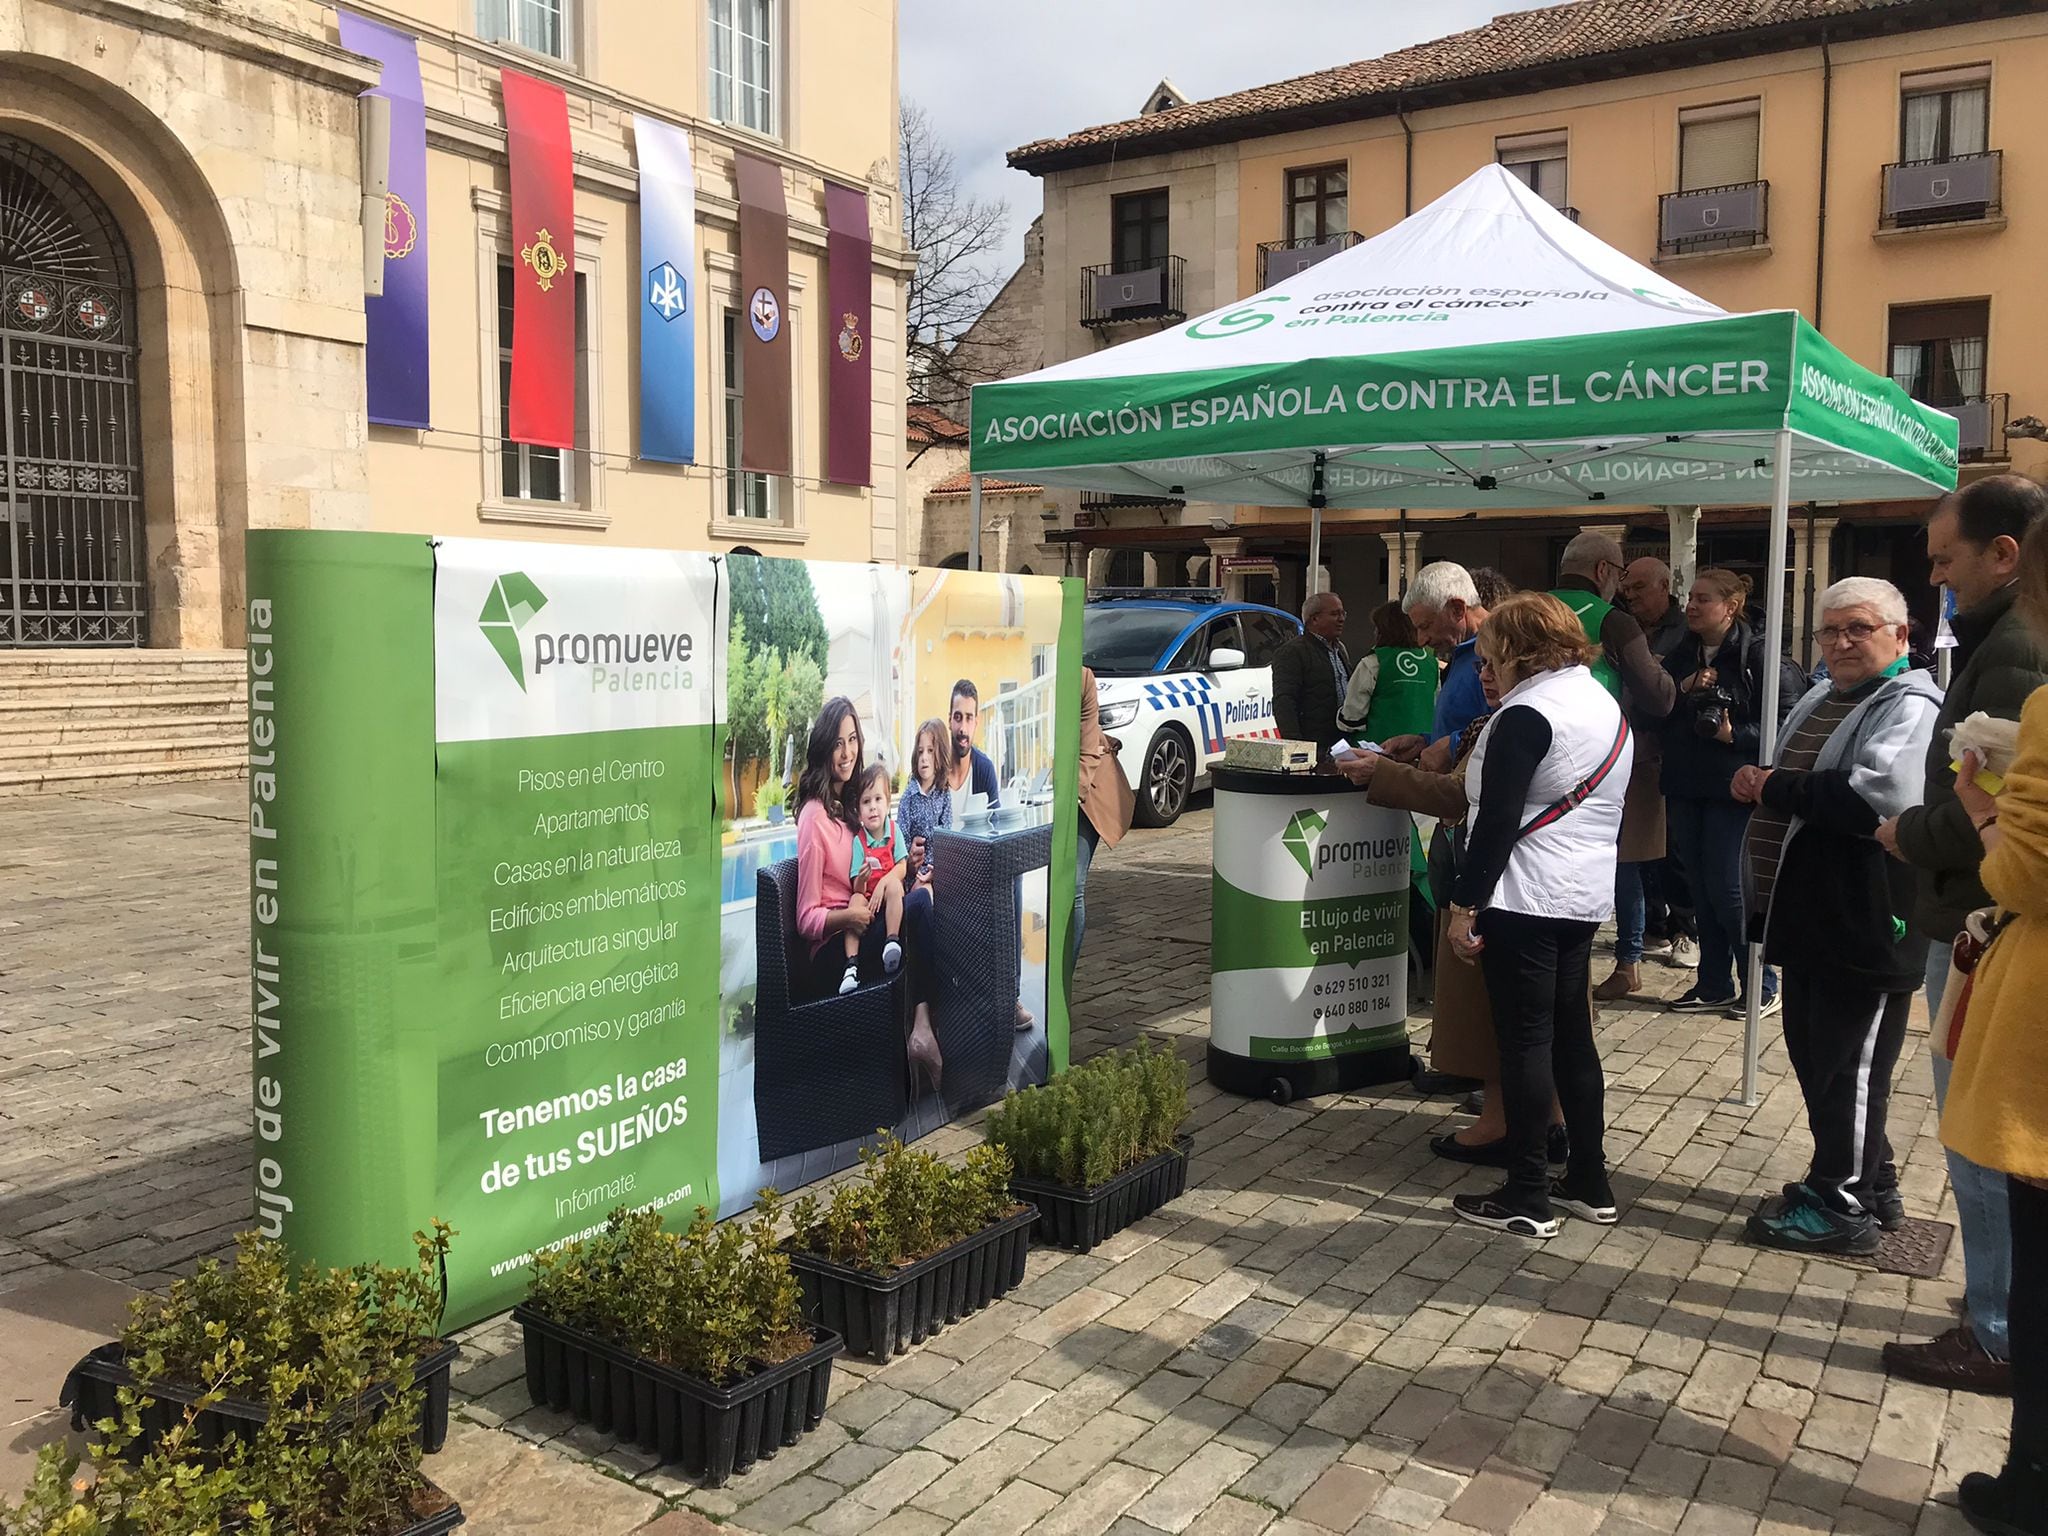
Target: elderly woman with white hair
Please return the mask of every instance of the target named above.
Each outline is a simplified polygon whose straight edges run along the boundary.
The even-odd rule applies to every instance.
[[[1942,695],[1926,672],[1909,670],[1907,604],[1898,589],[1883,580],[1850,577],[1822,593],[1817,637],[1829,674],[1793,707],[1769,764],[1738,769],[1730,789],[1736,799],[1757,807],[1746,833],[1750,929],[1782,972],[1786,1047],[1805,1101],[1814,1150],[1807,1177],[1766,1200],[1747,1226],[1752,1240],[1801,1253],[1869,1253],[1903,1214],[1885,1120],[1891,1080],[1905,1037],[1911,1000],[1924,975],[1924,947],[1906,932],[1915,894],[1913,871],[1887,855],[1875,835],[1880,824],[1921,798],[1924,765]]]

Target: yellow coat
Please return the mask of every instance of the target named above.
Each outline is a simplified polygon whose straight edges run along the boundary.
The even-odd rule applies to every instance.
[[[2034,1180],[2048,1179],[2048,1020],[2039,989],[2048,973],[2048,688],[2036,689],[2024,707],[2017,751],[1998,801],[2000,842],[1982,862],[1982,881],[1995,902],[2017,915],[1979,968],[1969,1002],[1941,1128],[1944,1145],[1981,1166]]]

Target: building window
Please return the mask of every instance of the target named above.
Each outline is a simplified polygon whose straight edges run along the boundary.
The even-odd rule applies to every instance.
[[[778,22],[777,0],[710,0],[712,117],[771,137],[777,133],[776,91]]]
[[[1114,197],[1112,204],[1113,240],[1113,259],[1117,271],[1132,271],[1163,264],[1169,255],[1168,224],[1169,193],[1163,189]]]
[[[1568,150],[1566,137],[1561,132],[1496,139],[1497,161],[1545,201],[1560,210],[1568,204]]]
[[[768,475],[741,469],[743,446],[744,355],[741,343],[741,317],[735,308],[722,309],[722,372],[724,411],[724,444],[726,491],[725,517],[730,520],[774,520],[776,510],[775,481]]]
[[[1342,164],[1287,172],[1286,238],[1291,241],[1323,241],[1348,232],[1348,168]]]
[[[571,59],[570,0],[477,0],[477,33],[485,41],[510,43],[518,48],[567,62]]]
[[[1688,192],[1746,184],[1759,180],[1760,102],[1750,101],[1682,110],[1679,125],[1680,148],[1679,191]]]
[[[498,366],[501,476],[501,493],[506,501],[575,502],[575,455],[562,449],[515,442],[511,436],[509,403],[512,388],[515,270],[508,262],[497,267]],[[579,438],[587,421],[583,383],[587,353],[587,298],[585,274],[576,273],[576,421]]]
[[[1989,67],[1973,68],[1904,76],[1901,83],[1901,161],[1910,162],[1953,159],[1984,153],[1988,146]]]
[[[1917,401],[1940,407],[1951,407],[1982,398],[1986,393],[1986,357],[1988,330],[1988,300],[1894,308],[1890,312],[1889,337],[1890,375],[1896,383]]]

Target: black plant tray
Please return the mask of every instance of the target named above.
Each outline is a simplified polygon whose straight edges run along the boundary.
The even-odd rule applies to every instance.
[[[1023,1281],[1031,1231],[1039,1216],[1028,1204],[1023,1209],[930,1256],[885,1276],[847,1266],[789,1247],[790,1262],[802,1283],[806,1313],[817,1323],[844,1335],[849,1352],[883,1362],[950,1324],[985,1307]]]
[[[463,1525],[466,1518],[458,1503],[451,1498],[447,1507],[416,1521],[395,1532],[391,1536],[445,1536]],[[426,1485],[447,1498],[446,1492],[430,1482]]]
[[[83,1431],[102,1418],[118,1417],[118,1389],[135,1386],[134,1375],[125,1358],[124,1346],[117,1341],[96,1347],[71,1369],[60,1392],[60,1405],[71,1408],[73,1429]],[[418,1440],[425,1454],[440,1452],[447,1436],[451,1368],[461,1351],[452,1341],[425,1357],[416,1368],[415,1379],[422,1388]],[[230,1397],[218,1401],[194,1415],[192,1434],[198,1446],[210,1449],[230,1438],[251,1436],[270,1416],[267,1405]],[[199,1387],[161,1382],[149,1386],[140,1410],[142,1433],[133,1450],[139,1456],[184,1420],[188,1408],[205,1394]],[[388,1385],[379,1384],[358,1398],[358,1410],[374,1411],[392,1395]],[[355,1414],[337,1414],[342,1420]]]
[[[798,1441],[822,1421],[829,1398],[832,1362],[845,1346],[837,1334],[818,1328],[811,1349],[725,1388],[633,1354],[576,1327],[551,1319],[522,1302],[513,1311],[523,1329],[528,1392],[534,1402],[569,1414],[680,1467],[712,1488]]]
[[[1085,1189],[1022,1177],[1013,1177],[1009,1188],[1016,1199],[1034,1204],[1039,1213],[1034,1235],[1039,1242],[1086,1253],[1105,1239],[1159,1209],[1185,1191],[1191,1139],[1181,1135],[1172,1148],[1152,1156],[1093,1188]]]

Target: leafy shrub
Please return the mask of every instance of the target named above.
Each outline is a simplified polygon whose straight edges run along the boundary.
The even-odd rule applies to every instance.
[[[224,1362],[229,1373],[217,1383],[225,1395],[267,1402],[272,1394],[271,1377],[279,1371],[307,1371],[305,1390],[332,1395],[340,1379],[360,1377],[372,1383],[403,1382],[436,1346],[445,1298],[445,1258],[452,1229],[437,1221],[432,1233],[416,1233],[417,1264],[404,1269],[364,1263],[347,1269],[293,1268],[284,1246],[253,1232],[239,1235],[233,1265],[207,1260],[163,1297],[137,1297],[122,1339],[129,1365],[143,1385],[153,1381],[197,1387],[213,1381],[223,1345],[235,1345]]]
[[[1142,1161],[1170,1148],[1187,1113],[1188,1068],[1177,1056],[1148,1042],[1132,1050],[1111,1052],[1070,1068],[1044,1085],[1012,1092],[987,1118],[986,1139],[1009,1155],[1020,1175],[1075,1188],[1093,1188]]]
[[[416,1431],[422,1394],[410,1372],[438,1329],[441,1306],[439,1272],[451,1230],[437,1222],[432,1235],[417,1233],[419,1269],[304,1270],[294,1279],[277,1246],[252,1235],[239,1239],[235,1266],[208,1265],[160,1302],[141,1302],[125,1338],[139,1383],[118,1393],[119,1413],[95,1426],[103,1439],[91,1446],[97,1477],[85,1483],[62,1446],[45,1447],[21,1505],[0,1504],[0,1536],[387,1536],[429,1512]],[[231,1395],[260,1402],[269,1416],[252,1434],[205,1448],[195,1434],[196,1417]],[[144,1448],[140,1411],[151,1383],[174,1381],[201,1392],[178,1424]],[[371,1403],[376,1388],[396,1388]]]
[[[602,1233],[536,1255],[530,1301],[547,1317],[601,1338],[635,1354],[720,1385],[729,1384],[760,1364],[780,1362],[811,1346],[811,1336],[802,1313],[800,1288],[774,1235],[779,1203],[772,1189],[763,1193],[760,1214],[751,1222],[717,1226],[703,1207],[684,1233],[665,1230],[659,1211],[613,1211]]]
[[[823,1207],[812,1195],[798,1199],[792,1207],[793,1244],[799,1249],[851,1267],[883,1274],[930,1255],[985,1228],[1018,1208],[1007,1187],[1013,1170],[1009,1156],[999,1147],[983,1146],[970,1150],[963,1167],[952,1167],[927,1151],[907,1147],[894,1136],[884,1136],[879,1149],[862,1149],[860,1177],[837,1187]]]

